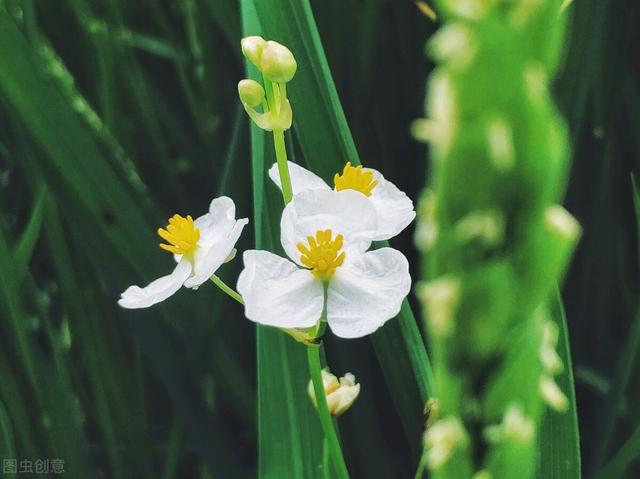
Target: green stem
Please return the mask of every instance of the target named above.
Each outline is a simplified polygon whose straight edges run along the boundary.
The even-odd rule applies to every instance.
[[[324,479],[330,479],[331,477],[330,465],[329,448],[328,442],[325,437],[323,441],[322,469],[323,475],[322,473]]]
[[[263,81],[265,92],[266,99],[268,106],[268,110],[270,111],[273,109],[274,105],[274,97],[272,84],[263,74]]]
[[[328,407],[321,374],[320,345],[309,345],[307,348],[307,355],[310,373],[315,393],[317,408],[329,453],[334,464],[335,471],[340,479],[348,479],[349,475],[334,425]]]
[[[225,293],[232,298],[241,304],[244,304],[242,296],[229,286],[220,278],[214,274],[210,278],[213,283]]]
[[[283,198],[286,205],[292,200],[292,189],[287,160],[287,156],[284,137],[284,132],[281,130],[274,130],[273,133],[275,150],[279,173],[281,181]]]

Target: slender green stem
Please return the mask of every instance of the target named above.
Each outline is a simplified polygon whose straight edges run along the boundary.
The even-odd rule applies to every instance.
[[[266,99],[268,106],[269,111],[273,109],[274,105],[274,97],[272,83],[273,82],[269,81],[263,74],[263,81],[265,92]]]
[[[330,465],[329,446],[326,437],[323,441],[322,469],[322,474],[324,479],[330,479],[331,477]]]
[[[210,278],[213,283],[225,293],[232,298],[241,304],[244,304],[242,296],[229,286],[220,278],[214,274]]]
[[[348,472],[334,425],[328,407],[321,374],[320,345],[310,345],[306,347],[310,374],[315,393],[317,409],[331,459],[332,459],[337,476],[341,479],[349,478]]]
[[[275,150],[279,173],[281,181],[283,198],[286,205],[292,200],[292,190],[287,161],[287,156],[284,137],[284,132],[281,130],[274,130],[273,133]]]

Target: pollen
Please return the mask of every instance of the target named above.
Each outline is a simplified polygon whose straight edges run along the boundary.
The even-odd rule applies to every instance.
[[[361,164],[354,168],[349,161],[347,162],[341,175],[336,173],[334,177],[335,188],[338,191],[349,189],[355,190],[360,192],[367,196],[371,196],[373,189],[378,185],[378,181],[373,179],[373,173],[370,171],[365,171]]]
[[[169,244],[162,243],[159,245],[162,249],[178,255],[185,255],[194,251],[200,238],[200,230],[195,226],[194,221],[189,214],[186,218],[175,213],[168,221],[166,229],[160,228],[156,231],[160,237]]]
[[[307,245],[300,243],[297,244],[297,249],[301,254],[300,261],[304,266],[308,267],[317,278],[324,279],[331,277],[335,272],[337,267],[343,264],[345,257],[345,253],[340,251],[343,244],[343,237],[340,233],[332,240],[332,229],[317,231],[315,237],[311,236],[307,237]]]

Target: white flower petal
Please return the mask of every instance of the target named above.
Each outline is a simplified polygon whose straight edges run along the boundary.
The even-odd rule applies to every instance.
[[[401,252],[391,248],[384,248],[368,252],[337,269],[329,284],[327,304],[327,317],[329,326],[335,335],[344,338],[362,337],[373,332],[399,313],[402,302],[410,290],[411,282],[407,260]]]
[[[288,166],[292,189],[294,195],[307,190],[328,190],[331,188],[318,176],[301,166],[289,161]],[[268,172],[271,179],[280,189],[282,189],[279,171],[277,163],[274,163]]]
[[[200,239],[198,242],[199,247],[207,247],[227,236],[234,227],[236,223],[235,214],[235,205],[232,199],[225,196],[213,199],[210,204],[209,212],[195,220],[195,225],[200,231]]]
[[[378,185],[375,186],[369,198],[377,212],[378,216],[378,228],[374,240],[386,240],[397,235],[413,221],[416,215],[413,203],[409,197],[392,183],[385,179],[381,173],[373,169],[366,169],[374,173],[374,179],[378,181]]]
[[[343,249],[346,253],[347,259],[353,256],[358,256],[368,249],[377,229],[377,214],[370,201],[362,193],[351,190],[346,190],[338,192],[331,190],[308,190],[294,196],[293,200],[284,209],[281,221],[281,242],[285,251],[290,258],[299,264],[300,254],[296,246],[300,241],[306,245],[308,236],[315,236],[317,231],[331,229],[334,237],[338,234],[342,234],[344,238]]]
[[[156,279],[144,288],[137,286],[131,286],[121,294],[121,299],[117,302],[121,307],[133,309],[138,308],[145,308],[162,301],[174,294],[184,283],[187,278],[191,275],[192,269],[191,263],[187,260],[183,259],[177,265],[173,272],[169,275]]]
[[[243,257],[245,268],[240,275],[237,286],[238,292],[242,295],[245,306],[245,314],[248,319],[261,324],[285,328],[306,328],[315,325],[321,316],[324,302],[322,285],[308,270],[300,269],[288,260],[266,251],[250,250],[244,252]]]
[[[185,281],[184,286],[190,288],[196,288],[209,279],[222,264],[225,263],[234,250],[234,247],[240,236],[245,225],[248,224],[248,219],[241,219],[236,221],[232,228],[225,237],[219,239],[211,244],[207,247],[199,247],[194,254],[194,270],[193,275]]]

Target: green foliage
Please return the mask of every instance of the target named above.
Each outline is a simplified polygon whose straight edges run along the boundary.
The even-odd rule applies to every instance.
[[[236,84],[245,75],[238,43],[245,32],[259,32],[290,47],[300,62],[288,93],[294,106],[294,128],[287,134],[288,156],[328,179],[347,161],[374,167],[416,199],[426,177],[440,183],[438,167],[425,168],[424,148],[408,134],[411,121],[422,114],[423,85],[432,65],[424,60],[424,44],[439,25],[422,16],[413,2],[287,0],[259,1],[211,0],[113,2],[0,0],[0,396],[0,458],[64,458],[68,477],[151,478],[204,477],[322,477],[320,427],[305,392],[308,378],[304,349],[276,330],[257,328],[243,318],[242,309],[209,284],[196,293],[185,291],[152,310],[134,313],[117,308],[116,298],[129,284],[144,284],[171,268],[171,258],[158,249],[154,232],[171,213],[200,214],[214,195],[232,195],[241,215],[253,219],[238,251],[255,246],[277,249],[281,197],[264,173],[274,161],[272,140],[251,127],[237,99]],[[512,60],[497,62],[487,53],[492,75],[457,85],[470,112],[492,102],[484,117],[503,107],[533,114],[509,87],[515,71],[533,56],[560,75],[554,95],[569,123],[570,149],[574,154],[566,204],[586,229],[563,291],[569,334],[558,302],[550,298],[546,314],[559,325],[558,351],[565,369],[555,378],[571,404],[568,413],[545,412],[539,433],[538,477],[576,477],[579,465],[568,336],[574,361],[585,477],[636,477],[640,388],[637,382],[637,240],[629,173],[638,167],[640,103],[634,46],[639,5],[621,1],[575,2],[563,14],[569,19],[568,37],[541,16],[529,35],[514,43],[499,21],[491,24],[493,52]],[[431,260],[454,257],[455,268],[474,265],[463,285],[471,300],[460,305],[470,314],[482,310],[494,327],[467,326],[483,340],[464,343],[481,359],[513,331],[501,312],[534,308],[550,292],[560,271],[530,259],[543,249],[550,266],[559,266],[566,251],[551,248],[532,219],[550,201],[560,201],[568,171],[545,169],[557,145],[517,138],[517,148],[540,153],[544,162],[533,162],[506,187],[471,159],[444,174],[453,214],[465,214],[467,202],[474,202],[482,224],[496,212],[512,254],[484,265],[483,250],[505,256],[505,248],[481,241],[460,255],[445,248]],[[340,418],[340,433],[351,477],[410,477],[418,463],[425,401],[435,392],[426,350],[408,302],[400,315],[368,340],[346,342],[329,337],[324,345],[335,372],[355,372],[363,390],[355,406]],[[391,242],[409,257],[414,279],[420,275],[410,230]],[[238,259],[218,272],[232,286],[240,266]],[[543,109],[527,128],[547,128],[550,119]],[[484,133],[469,129],[467,149],[475,150]],[[455,391],[465,384],[436,372]],[[531,460],[529,451],[515,448],[505,453]],[[534,350],[537,335],[520,343]],[[447,11],[429,1],[444,22]],[[528,217],[519,220],[524,202]],[[438,361],[436,346],[427,350]],[[521,277],[513,282],[515,264]]]

